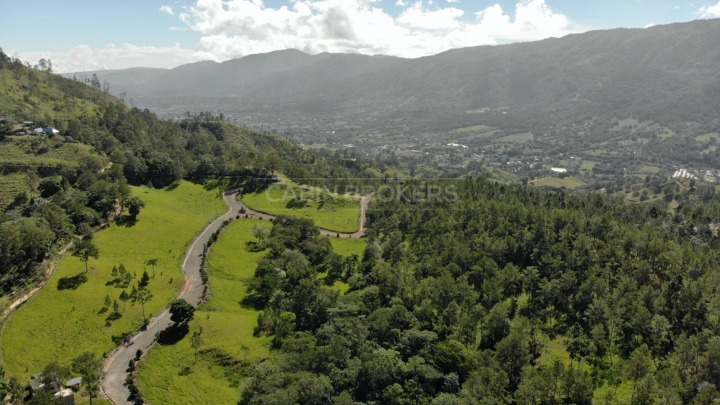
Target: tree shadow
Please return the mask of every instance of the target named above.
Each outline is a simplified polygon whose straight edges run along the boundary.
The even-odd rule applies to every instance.
[[[137,222],[137,217],[132,215],[122,215],[115,220],[116,224],[120,226],[130,227],[134,226]]]
[[[71,277],[63,277],[58,280],[57,287],[58,290],[74,290],[84,283],[88,281],[87,275],[83,272]]]
[[[178,187],[180,183],[177,181],[174,182],[165,188],[166,191],[170,191],[174,190]]]
[[[158,337],[157,342],[162,345],[174,345],[183,339],[189,332],[189,328],[187,324],[174,324],[159,333]]]

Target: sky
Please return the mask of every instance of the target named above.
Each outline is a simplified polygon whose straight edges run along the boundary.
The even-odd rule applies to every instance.
[[[55,71],[60,72],[148,67],[170,68],[202,60],[222,61],[275,50],[294,48],[313,54],[328,52],[379,54],[413,58],[439,53],[454,48],[537,40],[600,29],[625,28],[644,28],[656,25],[720,17],[720,0],[289,0],[3,0],[0,15],[0,47],[8,54],[34,64],[41,58],[52,60]]]

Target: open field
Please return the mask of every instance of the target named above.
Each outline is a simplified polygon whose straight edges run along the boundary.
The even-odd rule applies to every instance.
[[[202,327],[203,349],[214,348],[220,349],[237,360],[256,361],[270,356],[270,337],[255,338],[252,331],[256,325],[259,311],[241,306],[240,303],[246,295],[247,282],[254,274],[257,260],[266,253],[246,251],[247,242],[253,240],[252,229],[256,226],[271,226],[266,222],[249,219],[241,219],[231,223],[213,247],[209,259],[209,279],[212,296],[197,312],[191,326],[190,334]],[[231,386],[231,381],[223,375],[224,370],[205,355],[198,356],[198,362],[193,365],[194,353],[187,337],[174,345],[157,346],[141,364],[141,370],[138,375],[138,383],[146,399],[152,403],[236,403],[239,399],[239,389]],[[186,375],[178,375],[187,366],[193,371]]]
[[[4,175],[0,175],[0,209],[3,209],[13,202],[13,201],[18,194],[24,192],[31,190],[31,187],[29,183],[29,177],[23,171],[18,173],[13,173]]]
[[[53,139],[49,139],[44,136],[24,136],[20,137],[9,137],[10,140],[0,143],[0,165],[21,165],[36,166],[40,165],[77,167],[82,159],[88,156],[98,156],[93,150],[91,146],[78,143],[67,143],[57,138]]]
[[[362,258],[366,245],[366,240],[361,238],[359,239],[349,239],[329,238],[334,252],[344,256],[349,256],[355,253],[360,258]]]
[[[187,246],[205,225],[225,210],[225,204],[212,192],[204,190],[202,186],[182,182],[172,191],[151,189],[146,187],[133,187],[133,193],[145,201],[146,205],[133,226],[122,226],[115,224],[97,234],[94,241],[99,250],[99,259],[89,259],[90,271],[85,275],[85,266],[78,258],[68,254],[60,260],[56,271],[44,289],[9,318],[3,330],[1,347],[5,369],[8,374],[23,379],[37,372],[52,360],[67,365],[79,354],[88,350],[101,354],[110,351],[115,345],[112,338],[137,329],[142,323],[141,306],[137,304],[119,302],[120,319],[111,320],[104,302],[106,296],[115,301],[124,290],[111,284],[111,268],[122,263],[135,277],[129,285],[135,285],[143,273],[145,261],[152,258],[158,259],[154,278],[150,278],[149,289],[155,297],[144,306],[148,317],[157,312],[175,296],[184,282],[180,265]],[[153,268],[147,268],[148,273],[152,276]]]
[[[530,184],[535,186],[544,187],[565,187],[569,189],[572,189],[584,186],[586,183],[581,180],[571,176],[563,178],[547,177],[539,178],[531,181]]]
[[[241,201],[252,209],[274,215],[286,215],[310,219],[314,221],[316,226],[333,231],[342,232],[354,232],[358,230],[360,213],[359,200],[354,198],[325,193],[312,188],[290,184],[276,184],[258,192],[246,194],[241,197]]]
[[[475,132],[485,132],[490,130],[493,128],[486,125],[475,125],[473,126],[459,128],[451,130],[450,133],[454,134],[458,133]]]
[[[520,133],[514,134],[504,136],[499,138],[495,140],[496,142],[513,143],[524,143],[529,142],[534,140],[534,135],[531,133]]]

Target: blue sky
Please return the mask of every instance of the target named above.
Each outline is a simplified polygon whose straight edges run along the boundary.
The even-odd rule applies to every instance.
[[[619,27],[642,28],[651,25],[720,17],[720,0],[391,0],[152,0],[99,1],[84,0],[3,0],[0,15],[0,45],[6,52],[32,62],[42,57],[53,59],[57,71],[123,68],[135,66],[171,67],[199,60],[225,60],[278,49],[295,48],[311,53],[324,52],[353,52],[416,57],[440,52],[450,48],[534,40],[595,29],[607,29]]]

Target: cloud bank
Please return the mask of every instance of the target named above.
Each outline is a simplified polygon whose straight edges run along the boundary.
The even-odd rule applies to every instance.
[[[406,57],[418,57],[438,53],[452,48],[532,40],[578,32],[579,28],[566,16],[551,9],[544,0],[525,0],[516,4],[514,19],[497,4],[476,13],[468,14],[462,9],[450,5],[442,7],[433,2],[418,1],[404,6],[399,15],[393,16],[377,6],[374,0],[296,0],[288,5],[276,8],[266,7],[261,0],[199,0],[193,6],[187,7],[180,17],[191,29],[201,34],[199,49],[223,59],[235,58],[249,54],[280,49],[295,48],[311,53],[332,52],[383,54]]]
[[[315,54],[322,52],[381,54],[413,58],[434,54],[453,48],[543,39],[549,37],[557,37],[584,30],[565,15],[549,7],[545,0],[523,0],[516,3],[513,16],[497,4],[474,13],[469,13],[459,7],[455,0],[442,2],[430,0],[422,1],[398,0],[400,11],[393,14],[378,6],[377,0],[292,0],[283,6],[269,7],[261,0],[197,0],[189,6],[163,5],[157,12],[176,17],[178,26],[168,28],[169,33],[185,29],[195,32],[199,37],[196,48],[140,46],[132,44],[110,45],[103,48],[92,48],[86,45],[79,45],[66,52],[28,53],[20,56],[23,60],[36,61],[40,58],[50,58],[59,72],[108,69],[119,69],[138,66],[171,68],[181,64],[203,60],[223,61],[252,54],[292,48]]]
[[[710,6],[704,6],[699,9],[700,14],[702,18],[716,18],[720,17],[720,1],[718,1],[718,3],[714,5]]]

